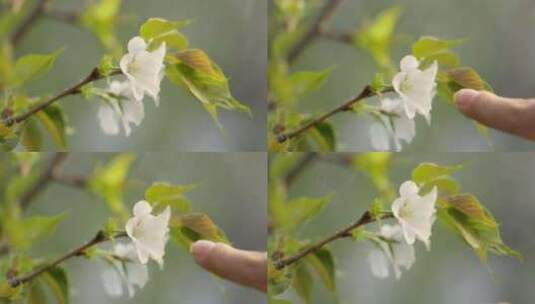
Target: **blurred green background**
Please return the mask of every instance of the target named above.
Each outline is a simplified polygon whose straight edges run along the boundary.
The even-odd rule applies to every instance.
[[[59,102],[64,106],[76,133],[69,137],[69,151],[121,151],[125,150],[150,151],[263,151],[265,144],[266,89],[265,68],[267,59],[266,32],[266,2],[247,0],[205,0],[201,1],[185,0],[158,0],[152,1],[128,0],[123,2],[122,13],[126,16],[119,27],[118,35],[122,45],[126,46],[127,41],[138,33],[139,26],[149,17],[160,17],[172,20],[192,18],[196,21],[184,30],[190,41],[191,46],[205,50],[210,57],[220,65],[230,79],[231,90],[236,98],[252,109],[253,119],[242,113],[221,111],[220,118],[226,129],[227,136],[222,135],[198,101],[166,80],[162,81],[161,103],[157,109],[150,100],[145,100],[146,117],[141,126],[134,129],[133,133],[129,138],[122,136],[105,136],[99,127],[97,117],[97,102],[86,103],[79,97],[70,97]],[[38,79],[29,86],[30,92],[37,95],[56,93],[84,77],[100,60],[103,50],[93,36],[78,27],[66,25],[50,19],[44,19],[23,39],[16,54],[37,53],[48,53],[63,47],[65,49],[48,75]],[[53,7],[64,10],[80,10],[85,2],[81,0],[53,0]]]
[[[398,5],[404,10],[396,31],[400,36],[392,54],[395,63],[410,52],[410,43],[423,35],[431,35],[445,39],[468,38],[468,42],[456,49],[463,63],[473,67],[490,83],[498,94],[514,97],[535,97],[535,73],[533,67],[535,63],[535,2],[531,0],[451,0],[447,1],[433,0],[361,0],[357,1],[343,1],[329,25],[333,28],[353,30],[358,28],[361,23],[387,8]],[[311,94],[300,104],[301,112],[323,113],[358,93],[375,75],[376,70],[368,56],[352,47],[325,40],[320,40],[302,54],[296,65],[295,69],[320,70],[334,65],[333,71],[326,84],[321,90]],[[424,119],[418,119],[417,135],[407,151],[485,151],[490,149],[484,139],[480,137],[471,122],[450,105],[437,98],[434,103],[432,127],[427,127]],[[368,130],[371,119],[342,114],[332,120],[338,129],[339,151],[366,151],[371,149]],[[525,151],[534,149],[534,144],[511,136],[491,131],[495,151]]]
[[[373,246],[367,242],[357,243],[348,240],[331,243],[331,247],[337,263],[337,285],[340,303],[382,304],[386,303],[437,304],[468,303],[472,304],[533,303],[535,292],[533,288],[533,274],[535,270],[535,242],[533,235],[535,228],[535,190],[532,183],[535,178],[535,153],[399,153],[394,155],[390,173],[392,181],[397,186],[409,179],[413,168],[422,162],[433,162],[443,165],[463,164],[463,169],[454,175],[464,191],[472,193],[491,211],[501,225],[504,242],[525,256],[523,265],[514,259],[493,256],[489,257],[489,265],[494,274],[479,262],[479,258],[458,238],[439,225],[434,226],[431,251],[427,252],[422,244],[416,245],[416,261],[410,270],[404,272],[399,282],[392,277],[385,280],[377,279],[372,275],[367,258]],[[309,222],[301,232],[303,237],[318,239],[344,227],[362,214],[377,195],[373,190],[373,186],[366,177],[350,169],[329,162],[315,161],[295,182],[291,192],[292,197],[306,196],[317,197],[332,193],[333,199],[320,215]],[[316,280],[313,289],[313,303],[335,303],[335,298]]]
[[[129,176],[130,184],[126,189],[125,201],[129,206],[142,199],[145,187],[157,180],[178,184],[198,183],[198,187],[186,196],[191,200],[194,211],[206,213],[224,230],[234,246],[244,249],[264,251],[266,246],[266,172],[267,168],[265,153],[157,153],[139,154]],[[150,278],[146,286],[131,299],[126,295],[122,298],[111,298],[106,295],[100,277],[102,269],[97,263],[81,259],[72,259],[65,264],[71,283],[71,303],[81,304],[98,303],[180,303],[187,304],[210,303],[232,304],[239,303],[266,303],[264,294],[214,278],[195,264],[189,254],[170,241],[167,245],[164,270],[160,271],[156,264],[149,264]],[[57,231],[49,240],[35,244],[33,256],[55,257],[91,238],[106,222],[109,212],[104,203],[89,193],[53,183],[46,191],[36,198],[27,215],[52,215],[68,211],[68,217],[59,224]],[[68,158],[65,168],[65,174],[83,175],[90,172],[97,162],[104,162],[114,155],[99,153],[73,153]]]

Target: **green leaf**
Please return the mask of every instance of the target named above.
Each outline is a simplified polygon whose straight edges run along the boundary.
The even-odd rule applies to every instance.
[[[353,157],[352,162],[353,168],[366,174],[372,183],[384,199],[389,200],[394,199],[395,193],[389,178],[388,173],[392,159],[393,154],[385,152],[374,152],[372,153],[363,153],[357,154]]]
[[[123,203],[123,190],[128,172],[135,158],[132,154],[121,154],[111,159],[106,165],[98,165],[90,176],[88,184],[91,190],[105,201],[112,212],[123,217],[128,215]]]
[[[429,181],[423,184],[421,188],[421,193],[427,193],[436,187],[439,195],[452,195],[458,193],[460,188],[459,184],[454,179],[449,176],[440,176]]]
[[[39,304],[43,302],[43,299],[46,299],[46,294],[44,289],[41,283],[41,280],[35,280],[30,282],[26,288],[25,304]],[[0,301],[0,303],[4,303],[2,302]]]
[[[325,287],[331,292],[335,292],[336,288],[335,271],[335,264],[334,259],[331,253],[328,249],[322,248],[311,254],[306,257],[307,264],[317,273]]]
[[[467,67],[461,67],[459,68],[451,69],[447,71],[447,73],[451,80],[462,88],[467,88],[477,90],[486,90],[486,84],[479,74],[474,69]]]
[[[437,54],[446,51],[451,48],[458,46],[466,41],[461,39],[457,40],[443,40],[433,37],[427,36],[422,37],[412,45],[412,54],[419,59],[423,59]]]
[[[378,199],[375,199],[370,206],[368,210],[368,211],[373,219],[380,219],[382,212],[383,214],[384,208],[382,200]]]
[[[193,242],[203,239],[206,240],[228,244],[229,242],[225,234],[212,220],[208,215],[199,213],[191,213],[173,217],[170,224],[171,230],[171,235],[175,241],[189,249],[189,245]]]
[[[56,303],[61,304],[69,304],[69,289],[68,278],[66,272],[61,268],[56,266],[41,275],[40,278],[49,288],[56,301]]]
[[[103,55],[99,63],[98,68],[98,73],[101,75],[108,76],[112,71],[115,67],[114,64],[114,60],[112,56],[110,55]]]
[[[293,278],[293,267],[287,267],[281,270],[276,270],[271,260],[268,263],[268,283],[269,285],[268,290],[268,294],[272,296],[274,295],[278,295],[286,291],[290,286],[292,282]]]
[[[312,290],[313,280],[310,272],[305,264],[299,264],[295,267],[294,272],[292,286],[305,304],[309,304],[312,303]]]
[[[460,165],[454,166],[442,166],[432,163],[422,163],[416,167],[412,172],[412,181],[420,185],[424,184],[433,180],[437,178],[450,175],[462,168]]]
[[[190,20],[182,21],[170,21],[160,18],[149,18],[140,28],[140,36],[146,41],[150,42],[150,46],[155,47],[159,46],[163,42],[165,42],[167,46],[179,50],[186,48],[188,44],[187,38],[183,34],[178,31],[178,29],[183,28],[191,22]]]
[[[145,190],[145,199],[149,202],[159,207],[163,208],[167,206],[171,207],[173,211],[183,214],[191,212],[191,205],[189,201],[184,197],[184,194],[192,190],[197,186],[193,185],[170,185],[172,184],[158,182],[153,184]]]
[[[315,125],[306,132],[307,137],[315,143],[319,151],[327,152],[331,152],[336,150],[336,136],[333,125],[328,122],[322,122]]]
[[[362,226],[358,228],[351,231],[351,236],[352,240],[356,241],[360,241],[364,239],[365,237],[365,230]]]
[[[42,143],[43,145],[41,134],[35,119],[32,118],[27,120],[24,124],[21,134],[21,140],[20,142],[26,151],[36,152],[42,150]]]
[[[369,23],[364,25],[356,34],[354,40],[356,46],[364,50],[370,54],[378,66],[382,68],[390,68],[392,65],[390,56],[390,52],[395,28],[402,11],[399,7],[395,6],[380,13],[374,20]]]
[[[422,61],[421,66],[424,67],[431,65],[432,63],[436,61],[441,69],[446,69],[455,68],[460,65],[460,61],[459,56],[452,52],[448,50],[444,50],[433,54],[428,56]]]
[[[321,71],[301,71],[292,73],[288,77],[289,84],[292,88],[295,100],[299,100],[299,99],[315,90],[319,89],[324,84],[326,80],[329,76],[333,68],[329,68]]]
[[[325,196],[327,197],[315,198],[302,197],[291,200],[286,203],[284,212],[280,212],[279,216],[276,218],[275,227],[284,230],[292,230],[294,229],[304,222],[309,220],[315,216],[327,205],[330,200],[330,196]]]
[[[388,85],[387,84],[385,81],[384,76],[382,73],[376,73],[370,85],[370,90],[371,88],[372,92],[378,93],[383,91]]]
[[[476,197],[470,194],[459,194],[445,199],[440,202],[441,207],[438,211],[438,219],[455,233],[461,236],[464,241],[469,245],[480,258],[482,262],[486,264],[489,251],[498,255],[504,255],[520,259],[523,257],[517,252],[505,245],[501,237],[498,224],[490,212],[483,207]]]
[[[187,49],[175,54],[175,59],[179,62],[175,64],[169,64],[166,69],[166,77],[173,83],[183,87],[197,99],[201,102],[219,128],[223,128],[219,122],[217,112],[218,108],[241,111],[250,113],[250,109],[233,98],[230,91],[227,79],[221,70],[202,50],[196,49]]]
[[[471,219],[476,220],[487,225],[491,227],[497,227],[497,223],[495,221],[487,212],[483,207],[476,197],[470,194],[461,194],[448,197],[448,202],[450,207],[462,213]]]
[[[290,301],[282,299],[278,299],[270,297],[268,299],[268,304],[293,304]]]
[[[40,160],[42,155],[41,153],[25,152],[18,152],[20,153],[16,153],[12,154],[13,158],[17,163],[20,170],[21,175],[23,176],[27,175],[32,172],[32,170],[35,166]]]
[[[66,119],[65,115],[63,111],[58,105],[52,105],[47,107],[43,110],[36,113],[37,118],[45,128],[51,136],[53,141],[59,150],[66,150],[67,135],[66,132],[67,128],[66,125]]]
[[[26,248],[38,240],[43,239],[53,234],[58,224],[66,216],[66,212],[55,216],[36,216],[10,222],[10,226],[6,227],[6,235],[9,239],[9,244],[17,248]]]
[[[32,54],[24,56],[18,59],[15,64],[15,74],[13,84],[14,85],[18,86],[34,78],[40,74],[44,73],[50,69],[53,65],[57,57],[62,51],[61,49],[50,54]]]
[[[114,55],[119,56],[122,52],[122,48],[119,44],[115,35],[115,25],[121,6],[121,0],[100,0],[91,2],[91,4],[81,11],[81,15],[79,17],[79,21],[81,25],[89,30],[99,41],[105,48],[111,51]]]

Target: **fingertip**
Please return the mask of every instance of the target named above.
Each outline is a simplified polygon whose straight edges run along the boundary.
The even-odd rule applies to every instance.
[[[469,109],[472,105],[477,99],[477,98],[481,93],[478,91],[471,89],[463,89],[459,91],[454,95],[454,100],[457,107],[464,112]]]
[[[190,252],[195,260],[197,262],[202,264],[216,246],[217,245],[213,242],[205,240],[199,240],[192,244],[190,248]]]

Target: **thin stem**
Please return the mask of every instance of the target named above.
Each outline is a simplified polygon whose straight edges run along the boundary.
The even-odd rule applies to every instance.
[[[372,217],[370,213],[367,211],[357,220],[346,227],[337,231],[333,234],[307,247],[301,251],[293,255],[277,260],[273,262],[274,266],[277,270],[281,270],[299,261],[303,258],[319,250],[326,245],[336,240],[346,238],[351,236],[351,232],[356,229],[362,226],[372,223],[376,221],[376,219]],[[381,219],[386,219],[391,218],[394,216],[388,212],[381,217]]]
[[[79,14],[76,12],[65,11],[53,9],[49,9],[44,12],[44,15],[48,18],[56,20],[67,24],[76,25],[79,17]]]
[[[55,102],[67,96],[79,94],[83,86],[90,83],[104,78],[108,76],[117,75],[122,74],[121,70],[117,69],[112,71],[109,75],[103,75],[99,72],[98,68],[94,68],[89,75],[73,86],[66,89],[60,93],[46,101],[35,106],[26,112],[16,116],[4,119],[4,125],[9,127],[17,123],[23,122],[30,117],[36,113],[42,110],[51,105]]]
[[[24,20],[14,31],[12,35],[10,40],[12,45],[17,45],[23,37],[27,34],[30,29],[43,15],[49,3],[49,0],[38,0],[38,1],[34,8],[30,11],[28,15]]]
[[[354,39],[354,35],[352,32],[348,31],[340,30],[335,30],[331,29],[329,30],[325,30],[320,33],[322,37],[333,41],[338,42],[345,44],[353,44]]]
[[[277,136],[277,140],[279,143],[283,143],[295,137],[300,135],[309,129],[323,122],[333,116],[341,112],[351,111],[354,105],[360,101],[370,97],[378,95],[372,90],[370,86],[366,86],[361,92],[360,94],[338,106],[332,110],[310,121],[297,129]],[[380,93],[392,92],[392,88],[387,88]]]
[[[64,185],[73,187],[78,188],[85,188],[88,182],[87,178],[83,176],[66,175],[61,172],[52,176],[53,181]]]
[[[317,17],[311,24],[308,30],[301,39],[295,45],[288,53],[288,63],[292,64],[311,43],[319,37],[325,25],[333,16],[335,11],[339,6],[343,0],[329,0],[325,5],[320,11]]]
[[[20,197],[19,202],[20,205],[23,210],[28,208],[30,204],[33,200],[41,191],[45,189],[48,184],[53,180],[53,177],[60,168],[66,159],[69,153],[61,152],[57,152],[54,156],[49,163],[45,168],[35,183]]]
[[[285,179],[285,183],[286,187],[290,187],[299,175],[319,156],[315,153],[305,153],[305,155],[290,169],[286,175]]]
[[[67,260],[71,258],[84,255],[86,250],[98,244],[117,238],[125,237],[127,236],[125,232],[118,233],[112,237],[106,236],[104,232],[100,231],[91,240],[80,246],[70,251],[56,259],[34,270],[20,276],[14,277],[9,277],[8,282],[11,287],[14,288],[31,280],[45,272],[46,272]]]

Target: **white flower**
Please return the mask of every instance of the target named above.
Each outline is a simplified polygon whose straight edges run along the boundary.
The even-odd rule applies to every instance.
[[[430,249],[430,239],[432,227],[435,219],[435,205],[437,198],[437,189],[435,186],[426,196],[420,196],[418,186],[412,181],[405,181],[400,188],[400,197],[395,200],[392,205],[392,211],[401,226],[406,242],[411,245],[418,239],[425,243],[428,250]]]
[[[123,295],[123,284],[126,285],[130,297],[135,296],[135,289],[136,285],[139,289],[143,288],[148,280],[148,269],[146,265],[141,264],[137,256],[135,247],[132,243],[126,244],[117,243],[113,253],[116,258],[120,259],[124,259],[124,262],[114,261],[113,264],[113,268],[107,267],[102,274],[103,285],[107,293],[111,296],[118,297]]]
[[[112,98],[105,101],[100,105],[98,112],[98,116],[101,128],[106,135],[115,135],[119,134],[121,124],[122,124],[126,135],[129,136],[131,132],[131,122],[138,127],[144,118],[144,105],[140,100],[136,100],[133,96],[128,83],[124,82],[112,81],[109,87],[109,92],[114,95]]]
[[[432,102],[436,92],[436,84],[435,80],[438,70],[438,65],[436,61],[426,70],[420,70],[418,61],[413,55],[408,55],[402,59],[400,66],[402,71],[395,75],[392,83],[395,90],[402,99],[405,112],[408,118],[413,119],[416,113],[424,116],[429,123],[430,121],[430,112],[432,108]]]
[[[401,267],[403,267],[407,270],[415,263],[415,251],[413,246],[406,243],[399,225],[392,226],[388,225],[381,226],[380,236],[387,240],[379,244],[381,250],[373,250],[368,257],[372,272],[377,278],[387,278],[389,275],[389,267],[392,266],[396,279],[400,279],[401,275]]]
[[[148,52],[146,43],[141,37],[137,36],[128,41],[128,53],[123,56],[120,61],[120,66],[121,70],[128,79],[135,98],[139,100],[143,99],[145,92],[149,94],[158,106],[159,98],[160,84],[163,77],[164,59],[166,51],[166,46],[163,42],[157,49],[152,52]]]
[[[169,230],[168,226],[170,218],[170,210],[169,206],[160,214],[156,216],[151,214],[152,208],[148,202],[144,201],[140,201],[134,205],[133,211],[134,217],[130,218],[126,224],[125,228],[128,235],[133,242],[135,246],[139,260],[142,264],[146,264],[150,258],[154,260],[163,268],[163,257],[165,253],[165,246],[168,239],[168,234]]]
[[[391,117],[381,116],[381,121],[373,123],[370,127],[370,135],[372,147],[376,150],[383,151],[387,151],[391,150],[390,137],[392,137],[396,151],[401,151],[402,148],[401,141],[405,141],[408,145],[412,141],[416,133],[416,128],[415,121],[407,117],[407,116],[403,109],[403,103],[401,99],[397,98],[386,98],[381,101],[381,110],[393,114]]]

